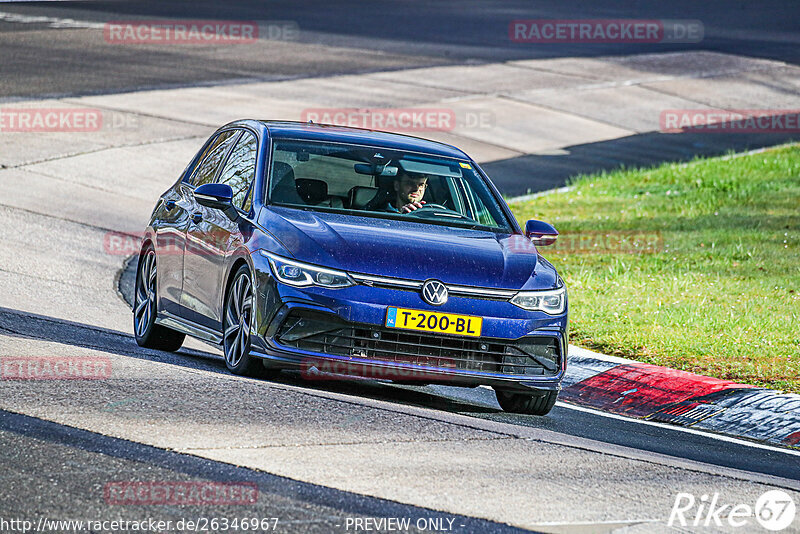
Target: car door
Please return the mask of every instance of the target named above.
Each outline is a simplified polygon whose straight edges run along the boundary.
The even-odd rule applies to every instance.
[[[193,220],[186,234],[187,250],[184,262],[184,290],[182,294],[183,305],[193,312],[195,322],[216,330],[221,330],[221,297],[224,289],[227,258],[242,244],[243,237],[240,226],[243,222],[241,217],[234,221],[221,210],[198,205],[201,221]],[[233,193],[233,204],[243,217],[250,212],[258,146],[256,135],[248,131],[242,131],[221,169],[213,181],[231,186]]]
[[[224,133],[212,136],[195,156],[182,174],[181,180],[162,195],[160,204],[156,207],[153,225],[155,233],[155,248],[158,259],[158,287],[157,292],[159,299],[158,309],[174,314],[180,314],[180,305],[183,282],[183,272],[185,237],[192,211],[191,181],[208,154],[231,135]]]
[[[182,272],[182,287],[180,299],[181,316],[193,322],[206,326],[210,326],[201,304],[196,301],[196,295],[203,292],[195,286],[205,282],[204,277],[209,273],[200,273],[195,267],[199,258],[219,253],[210,248],[203,236],[207,231],[210,225],[208,209],[198,203],[194,196],[194,190],[198,186],[213,182],[241,132],[237,128],[220,133],[216,143],[208,152],[193,174],[190,180],[184,185],[187,202],[188,221],[184,234],[184,247]]]

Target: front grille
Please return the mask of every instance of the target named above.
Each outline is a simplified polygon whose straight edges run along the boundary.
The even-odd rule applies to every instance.
[[[380,277],[371,275],[352,273],[348,273],[356,282],[372,287],[380,287],[384,288],[408,291],[420,291],[425,281],[385,277]],[[515,290],[475,287],[449,284],[445,284],[449,294],[455,296],[459,296],[472,298],[507,301],[516,295],[517,291]]]
[[[515,340],[503,340],[483,338],[468,338],[345,323],[334,316],[312,312],[299,312],[295,311],[283,322],[276,337],[278,342],[285,346],[313,352],[430,367],[511,375],[551,376],[557,374],[561,367],[559,344],[556,337],[530,336]]]

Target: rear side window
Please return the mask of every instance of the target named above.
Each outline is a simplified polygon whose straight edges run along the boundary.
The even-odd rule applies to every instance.
[[[214,177],[228,150],[237,137],[239,131],[232,130],[220,133],[215,140],[208,146],[201,162],[196,169],[192,176],[190,182],[193,187],[213,182]]]
[[[256,136],[245,131],[232,151],[224,167],[219,176],[219,182],[230,186],[233,191],[233,205],[248,213],[252,203],[252,185],[255,175],[256,158],[258,146]]]
[[[481,199],[471,187],[462,180],[461,185],[465,194],[466,200],[471,217],[483,225],[491,225],[493,219],[491,214]]]

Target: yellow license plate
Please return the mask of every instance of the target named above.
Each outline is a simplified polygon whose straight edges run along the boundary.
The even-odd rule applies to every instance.
[[[481,335],[482,321],[481,317],[445,313],[390,307],[387,311],[386,326],[394,328],[477,337]]]

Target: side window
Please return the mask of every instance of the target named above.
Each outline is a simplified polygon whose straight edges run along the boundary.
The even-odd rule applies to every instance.
[[[227,184],[233,189],[233,204],[246,212],[250,210],[252,203],[251,186],[255,176],[256,159],[258,147],[256,136],[245,131],[232,151],[218,179],[219,183]]]
[[[209,146],[201,162],[194,172],[190,184],[195,187],[212,182],[218,168],[222,161],[223,161],[228,149],[236,138],[238,131],[232,130],[220,134]]]

